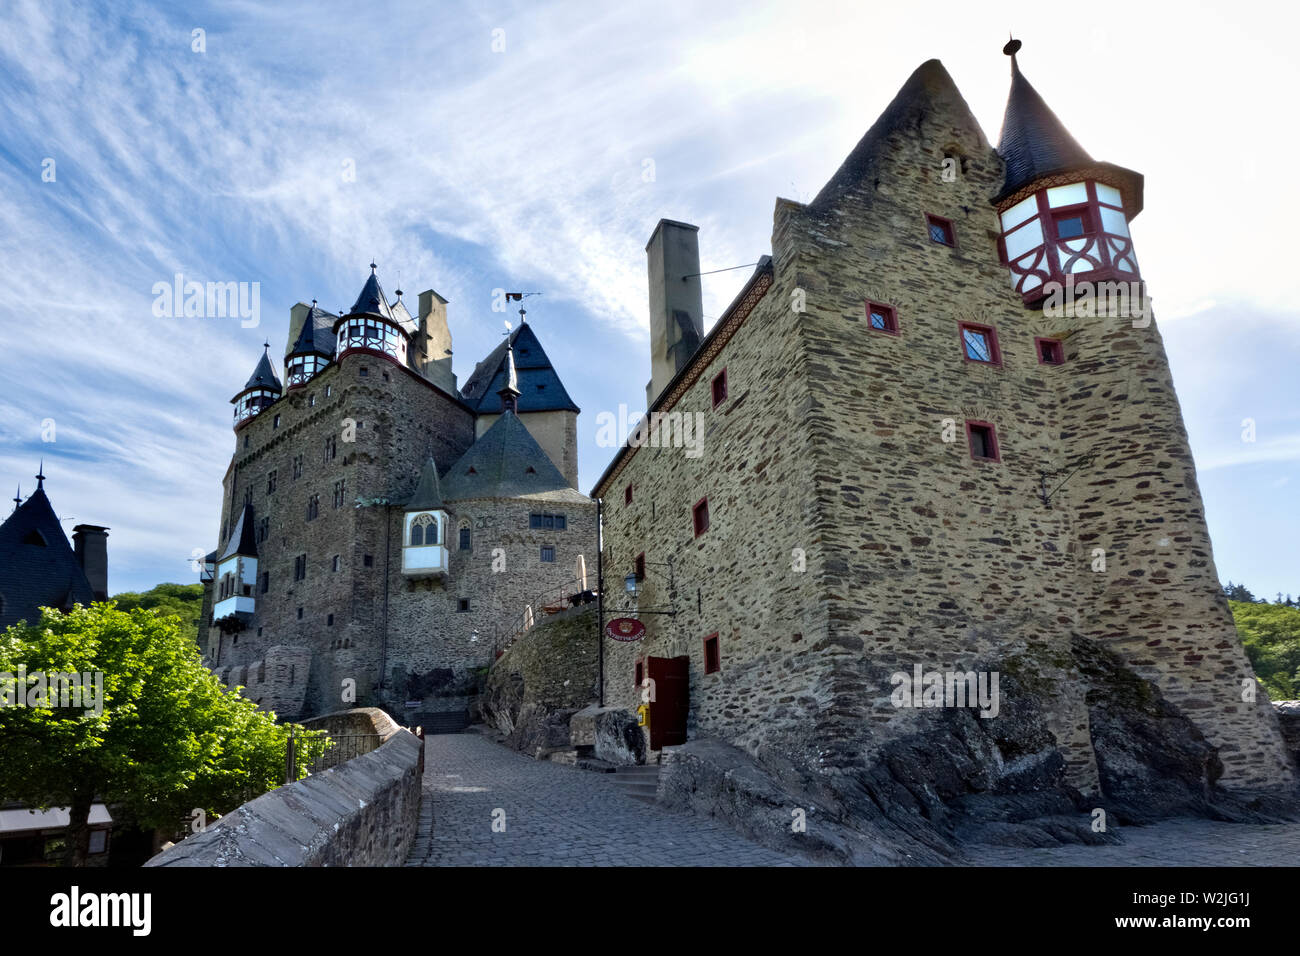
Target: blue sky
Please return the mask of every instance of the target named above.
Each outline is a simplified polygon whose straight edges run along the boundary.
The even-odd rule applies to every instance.
[[[644,244],[660,216],[699,224],[704,270],[753,262],[768,249],[776,196],[809,201],[919,62],[941,58],[992,140],[997,138],[1009,75],[1000,47],[1014,27],[1026,73],[1091,154],[1146,173],[1146,209],[1132,228],[1191,434],[1220,572],[1264,594],[1299,592],[1300,316],[1290,289],[1300,197],[1288,171],[1300,131],[1282,117],[1281,92],[1300,88],[1286,8],[1182,4],[1177,21],[1129,3],[1068,5],[934,3],[877,10],[859,3],[357,3],[79,4],[76,10],[14,0],[0,8],[0,376],[0,482],[29,491],[41,456],[54,506],[64,521],[109,524],[112,591],[192,579],[189,554],[215,546],[221,478],[233,447],[228,400],[249,375],[267,336],[282,355],[290,305],[314,297],[331,310],[352,303],[374,258],[387,291],[434,288],[447,298],[461,382],[502,333],[492,289],[542,290],[528,314],[580,407],[580,485],[587,491],[611,456],[595,442],[597,412],[643,405],[648,362]],[[188,279],[260,283],[261,320],[154,317],[152,287],[180,272]],[[705,278],[706,328],[737,292],[745,270]],[[1256,441],[1241,440],[1243,419],[1255,419]],[[193,50],[193,29],[204,30],[204,51]]]

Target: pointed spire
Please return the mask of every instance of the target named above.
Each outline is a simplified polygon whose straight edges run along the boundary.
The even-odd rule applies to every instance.
[[[1012,80],[997,151],[1006,165],[1006,177],[1000,197],[1008,196],[1034,181],[1054,174],[1092,166],[1095,162],[1070,133],[1021,72],[1016,57],[1022,45],[1020,41],[1013,38],[1002,49],[1011,59]]]
[[[316,353],[327,354],[329,350],[325,347],[318,344],[316,340],[316,323],[322,312],[317,308],[317,300],[313,299],[305,318],[299,334],[289,354],[291,355]]]
[[[21,485],[19,484],[16,490],[16,495],[13,500],[15,503],[15,512],[20,505],[22,501],[21,492]]]
[[[45,477],[43,474],[43,457],[38,468],[38,474],[35,476],[38,481],[38,491],[43,491],[43,481]]]
[[[370,265],[372,272],[353,306],[346,314],[373,314],[392,320],[393,316],[385,295],[379,283],[375,271],[377,267],[373,261]]]
[[[515,365],[512,341],[508,340],[507,345],[506,368],[506,381],[502,388],[497,391],[502,400],[503,412],[509,411],[517,414],[518,409],[517,402],[518,398],[521,393],[518,387],[518,379]]]
[[[267,342],[263,356],[260,359],[253,374],[244,387],[245,391],[255,388],[261,388],[282,391],[282,385],[276,374],[271,360],[269,356],[269,342]]]
[[[414,492],[404,507],[406,511],[423,511],[444,510],[444,505],[438,475],[437,467],[434,459],[431,454],[423,467],[419,482]]]

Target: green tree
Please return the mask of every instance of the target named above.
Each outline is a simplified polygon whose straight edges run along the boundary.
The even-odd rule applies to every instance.
[[[1238,631],[1256,674],[1273,700],[1300,698],[1300,609],[1279,604],[1229,601]]]
[[[19,623],[0,634],[0,785],[6,796],[38,807],[69,806],[70,816],[66,863],[82,865],[89,845],[88,814],[95,799],[123,804],[144,827],[173,827],[200,808],[211,819],[283,782],[288,733],[295,733],[303,769],[329,745],[322,734],[292,724],[276,725],[274,713],[262,712],[235,689],[227,689],[201,663],[198,648],[182,631],[178,618],[139,608],[124,613],[110,602],[78,607],[66,616],[46,607],[38,624]],[[29,689],[16,681],[20,664],[29,675],[74,672],[101,676],[100,701],[83,698],[80,707],[59,706],[59,700],[32,701]]]
[[[188,584],[162,583],[145,592],[122,592],[111,598],[120,610],[129,611],[138,608],[158,611],[163,614],[174,615],[180,619],[183,632],[197,642],[199,621],[204,593],[203,585],[199,583]]]

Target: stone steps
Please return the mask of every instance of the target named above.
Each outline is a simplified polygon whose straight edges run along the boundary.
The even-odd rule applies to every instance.
[[[652,803],[656,801],[659,772],[659,764],[639,766],[619,767],[614,773],[607,776],[624,794],[632,798]]]

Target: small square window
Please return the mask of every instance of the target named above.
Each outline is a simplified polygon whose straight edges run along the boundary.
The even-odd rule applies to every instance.
[[[327,615],[327,626],[333,626],[334,622],[334,616],[332,613]]]
[[[555,523],[555,516],[548,514],[543,516],[543,527],[547,529],[554,529]]]
[[[565,515],[555,515],[555,530],[566,530],[567,524]]]
[[[363,555],[363,566],[368,568],[373,566],[373,556],[369,555]]]
[[[927,222],[928,236],[932,242],[949,246],[955,246],[955,234],[952,221],[944,217],[931,214],[927,214],[926,218]]]
[[[1001,365],[1001,357],[995,329],[991,327],[961,322],[959,327],[963,353],[965,360],[995,365]]]
[[[632,487],[630,482],[625,489],[625,505],[631,504],[633,498]]]
[[[695,537],[699,536],[709,529],[710,521],[708,502],[706,497],[694,505],[693,510],[693,524]]]
[[[1039,364],[1060,365],[1065,363],[1063,345],[1059,340],[1046,338],[1035,338]]]
[[[1091,224],[1091,218],[1086,207],[1074,210],[1055,213],[1053,218],[1058,239],[1064,240],[1091,235],[1094,231]]]
[[[532,513],[530,516],[530,529],[540,529],[543,525],[543,516],[539,513]]]
[[[467,612],[470,608],[470,602],[468,598],[460,598],[458,602],[458,612]]]
[[[540,561],[547,563],[553,563],[555,560],[555,550],[553,546],[541,546],[540,551]]]
[[[359,376],[364,377],[368,377],[369,373],[368,368],[363,366],[359,368]]]
[[[966,424],[971,457],[976,460],[997,462],[1001,461],[994,427],[991,423],[968,421]]]
[[[635,576],[637,581],[645,580],[645,555],[642,551],[635,560]]]
[[[704,639],[704,670],[706,674],[718,672],[720,668],[719,635],[715,632]]]
[[[898,328],[896,310],[892,307],[884,304],[867,301],[866,306],[866,312],[870,329],[893,334],[898,334]]]
[[[712,379],[711,387],[712,395],[712,404],[714,409],[728,398],[727,371],[725,368]]]

